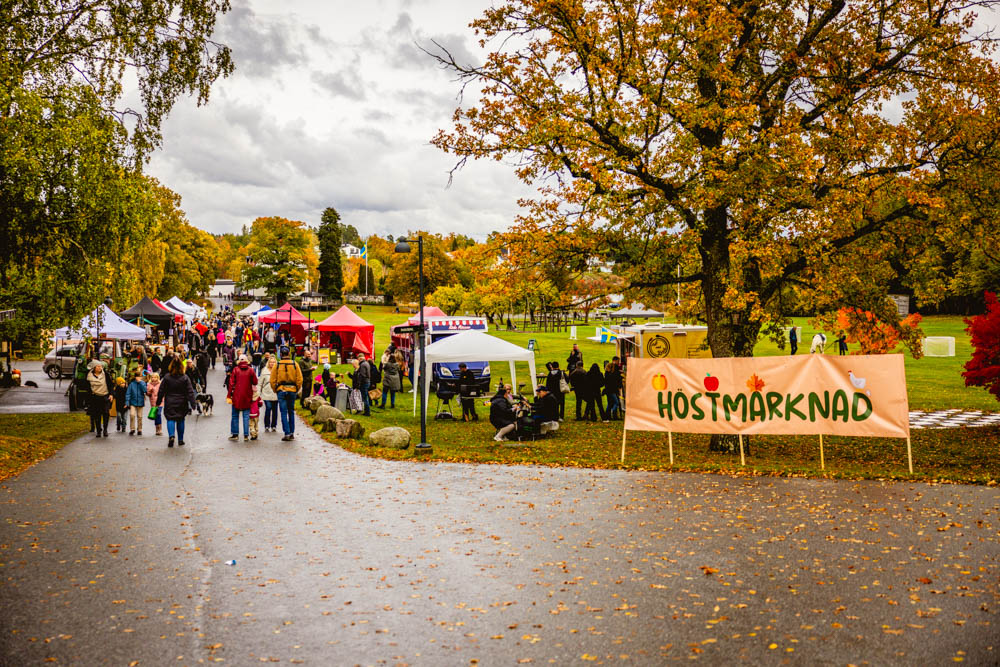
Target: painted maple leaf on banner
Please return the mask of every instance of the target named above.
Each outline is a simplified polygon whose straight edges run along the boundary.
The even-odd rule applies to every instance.
[[[754,373],[746,382],[746,386],[753,392],[759,392],[765,387],[765,382]]]

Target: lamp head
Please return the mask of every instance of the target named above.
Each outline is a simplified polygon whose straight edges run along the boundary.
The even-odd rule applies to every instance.
[[[410,253],[410,247],[406,238],[400,238],[397,242],[395,249],[395,253]]]

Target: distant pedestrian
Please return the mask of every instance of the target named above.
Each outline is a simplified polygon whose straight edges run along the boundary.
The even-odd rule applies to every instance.
[[[157,405],[157,397],[160,384],[160,375],[156,372],[152,372],[149,377],[149,381],[147,385],[147,395],[150,399],[150,405],[153,406]],[[155,435],[162,435],[162,426],[163,416],[158,409],[154,419]]]
[[[142,380],[142,375],[140,370],[136,370],[132,379],[128,386],[126,394],[126,405],[122,408],[128,410],[129,416],[129,435],[142,435],[142,430],[143,410],[145,406],[145,400],[148,389],[147,383]]]
[[[570,373],[579,365],[583,365],[583,358],[582,353],[579,348],[578,344],[574,344],[571,352],[567,360],[567,372]]]
[[[110,402],[113,395],[113,382],[100,360],[90,370],[86,377],[91,392],[88,402],[88,411],[91,421],[91,430],[96,432],[95,437],[108,437],[107,429],[109,418]]]
[[[127,388],[127,384],[124,377],[116,377],[115,384],[113,393],[114,397],[114,408],[116,415],[116,432],[124,432],[126,427],[126,421],[127,409],[126,404]]]
[[[798,338],[796,326],[792,326],[789,333],[789,339],[790,345],[791,355],[795,355],[797,353],[798,343]]]
[[[275,432],[278,418],[278,397],[271,385],[271,376],[277,365],[277,361],[275,357],[269,357],[262,371],[259,379],[260,389],[260,395],[264,402],[265,411],[264,414],[264,432]]]
[[[837,340],[838,344],[838,352],[839,356],[843,356],[848,354],[848,349],[847,338],[846,334],[842,334]]]

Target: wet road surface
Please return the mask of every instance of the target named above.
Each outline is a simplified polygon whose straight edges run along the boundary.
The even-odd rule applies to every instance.
[[[362,458],[325,443],[299,420],[295,442],[280,442],[280,430],[255,442],[229,442],[229,415],[218,370],[211,378],[218,413],[188,421],[187,447],[168,449],[147,420],[144,437],[80,438],[51,459],[0,485],[0,664],[160,665],[285,663],[454,665],[611,663],[653,665],[695,659],[711,665],[730,660],[753,664],[940,664],[960,658],[967,664],[997,664],[1000,599],[1000,493],[993,487],[764,478],[384,461]]]

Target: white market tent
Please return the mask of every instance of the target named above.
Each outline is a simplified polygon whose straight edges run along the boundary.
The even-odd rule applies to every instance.
[[[647,308],[643,303],[634,303],[629,307],[622,308],[609,314],[612,319],[617,318],[628,318],[632,319],[643,318],[662,318],[665,313]]]
[[[187,303],[175,296],[170,299],[162,303],[186,315],[196,315],[198,308]]]
[[[146,332],[144,328],[133,325],[121,318],[105,305],[101,304],[91,314],[87,316],[75,327],[63,327],[54,331],[53,338],[58,339],[93,337],[100,337],[124,340],[145,340]]]
[[[508,361],[512,387],[517,387],[515,368],[515,361],[525,361],[529,364],[530,382],[534,382],[536,372],[534,352],[478,330],[471,330],[449,336],[429,345],[425,349],[426,363],[485,361]],[[416,356],[415,379],[419,384],[422,380],[425,396],[429,396],[430,385],[425,378],[419,378],[419,351]],[[414,415],[416,410],[416,401],[414,401]]]
[[[255,314],[262,308],[262,304],[259,301],[255,300],[247,306],[236,313],[237,316],[250,316]]]

